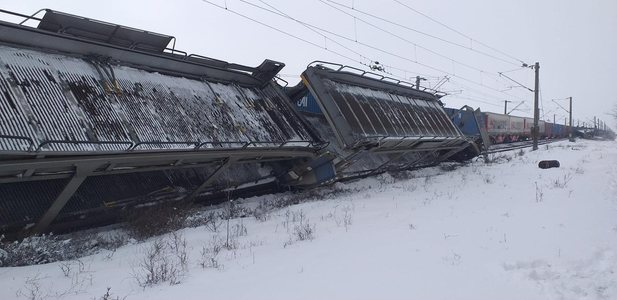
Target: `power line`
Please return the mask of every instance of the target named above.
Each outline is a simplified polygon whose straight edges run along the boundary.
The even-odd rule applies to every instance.
[[[474,98],[458,95],[452,95],[452,98],[459,98],[474,102],[481,103],[498,107],[501,107],[501,105],[481,100],[477,99],[479,98]],[[448,97],[448,95],[447,95],[443,97]]]
[[[306,43],[311,45],[322,49],[351,61],[359,64],[364,66],[368,66],[367,64],[361,61],[340,53],[331,49],[308,40],[297,36],[287,32],[265,23],[245,15],[235,11],[227,7],[222,6],[207,0],[201,0],[204,2],[223,10],[227,11],[236,15],[254,22],[271,29],[288,36]],[[407,78],[399,78],[401,79],[408,80]],[[414,73],[409,71],[407,72]]]
[[[393,0],[393,1],[410,10],[448,29],[468,39],[473,43],[474,42],[501,54],[517,61],[525,65],[524,61],[509,54],[505,52],[490,46],[475,39],[470,36],[463,33],[431,17],[426,14],[419,11],[406,4],[405,4],[398,0]]]
[[[527,89],[529,91],[533,92],[533,89],[530,88],[517,81],[506,75],[502,72],[499,72],[499,75],[505,77],[511,81],[519,85],[517,86],[520,87]]]
[[[441,37],[418,30],[402,24],[398,23],[359,9],[352,7],[346,5],[335,1],[329,0],[325,0],[327,1],[350,10],[352,10],[362,14],[382,21],[395,26],[432,38],[443,42],[452,45],[463,48],[470,51],[498,60],[502,62],[514,65],[520,65],[517,59],[515,64],[512,61],[504,59],[488,53],[478,50],[468,46],[451,41]]]
[[[308,26],[335,36],[371,49],[377,51],[387,54],[400,59],[414,63],[432,70],[437,72],[446,74],[477,85],[506,95],[510,97],[515,97],[498,89],[487,86],[483,84],[456,74],[437,68],[431,66],[408,58],[382,49],[381,48],[370,45],[331,31],[326,29],[324,29],[296,19],[296,21]],[[321,2],[345,14],[349,15],[349,14],[333,6],[326,3],[322,0],[318,0]],[[253,6],[260,8],[275,14],[281,15],[281,14],[253,4]],[[489,74],[491,73],[478,69],[482,73]],[[422,47],[410,41],[407,41],[414,45],[420,47]],[[368,24],[373,25],[368,23],[362,19],[358,18],[360,20]],[[381,30],[385,30],[378,27],[375,27]],[[451,58],[444,57],[453,61]],[[494,78],[499,78],[498,76],[494,76]],[[390,32],[386,30],[386,32]]]
[[[259,0],[261,2],[276,10],[276,12],[274,11],[247,1],[239,0],[244,3],[265,11],[278,15],[285,18],[290,19],[300,24],[323,37],[327,40],[331,41],[345,49],[371,62],[376,62],[376,60],[371,59],[356,51],[350,48],[345,46],[338,42],[314,30],[315,29],[337,36],[341,37],[341,36],[329,31],[312,25],[294,18],[286,14],[280,10],[273,7],[267,3],[263,1]],[[406,74],[408,73],[416,75],[421,75],[425,77],[440,77],[419,73],[385,64],[380,64],[387,68],[403,72]],[[323,46],[315,45],[315,43],[310,42],[313,46],[317,46],[322,49],[324,49],[349,59],[360,64],[364,66],[371,67],[371,66],[367,64],[350,58],[332,50],[327,48],[327,46]],[[383,72],[394,76],[404,80],[409,80],[406,76],[400,77],[388,72],[382,71]],[[208,1],[204,1],[211,4],[213,4]],[[257,22],[263,25],[263,22]],[[272,28],[269,24],[267,27]],[[239,15],[241,14],[234,12]],[[225,8],[227,10],[231,9]]]
[[[328,37],[314,29],[298,21],[289,15],[285,13],[273,6],[262,0],[258,0],[258,1],[267,6],[273,10],[277,11],[280,14],[287,18],[297,22],[313,32],[318,34],[324,37],[325,38],[329,39]],[[349,51],[354,53],[364,58],[366,58],[365,56],[358,52],[335,41],[330,39],[330,40]],[[263,9],[263,7],[254,4],[250,2],[243,0],[239,0],[242,2],[249,5]]]
[[[361,53],[346,46],[340,43],[335,40],[328,37],[314,28],[314,26],[294,18],[275,7],[262,0],[257,0],[270,8],[268,9],[250,2],[243,0],[239,1],[246,4],[289,19],[301,25],[315,33],[322,36],[326,39],[331,41],[343,48],[371,62],[372,63],[377,61],[367,57]],[[385,64],[380,64],[389,69],[397,70],[401,72],[414,74],[432,77],[432,76],[425,75]],[[382,72],[392,75],[393,74],[383,71]],[[403,79],[408,80],[407,77]],[[366,66],[366,64],[362,64]]]
[[[501,99],[503,99],[503,97],[496,96],[492,94],[472,88],[466,85],[464,85],[459,82],[450,79],[449,83],[455,85],[459,88],[466,90],[482,95],[486,97],[492,98],[492,101],[497,101],[501,102]],[[524,100],[520,98],[513,95],[505,94],[511,99],[515,99],[520,101],[524,101]],[[501,106],[501,104],[498,105]],[[498,99],[500,100],[495,100]]]
[[[522,66],[518,67],[518,68],[505,71],[499,72],[500,73],[509,73],[522,70],[525,69],[527,69],[527,67],[523,67]]]
[[[319,35],[320,35],[326,39],[331,41],[345,49],[369,61],[373,62],[375,60],[373,60],[350,48],[345,46],[338,42],[329,38],[325,35],[312,28],[311,28],[300,22],[298,22],[298,23],[302,25],[306,28]],[[286,17],[297,22],[297,21],[293,18],[276,8],[265,2],[266,1],[258,0],[262,3]],[[242,2],[259,8],[263,8],[252,3],[243,0],[239,0]]]
[[[468,64],[457,60],[425,47],[418,44],[405,38],[386,29],[384,29],[374,24],[356,16],[347,12],[326,2],[330,0],[317,0],[324,4],[342,13],[358,20],[380,31],[384,32],[401,40],[414,46],[440,57],[451,61],[452,62],[476,71],[481,73],[485,73],[491,76],[498,76],[490,74],[492,73]]]
[[[354,15],[348,13],[323,1],[333,2],[330,0],[319,0],[319,1],[332,8],[346,15],[356,18],[364,23],[381,31],[391,35],[413,45],[441,57],[449,60],[460,65],[464,66],[477,71],[481,74],[485,74],[490,76],[497,80],[501,79],[500,77],[484,70],[478,68],[456,60],[419,45],[387,30],[382,28]],[[461,76],[455,75],[454,72],[448,72],[432,67],[417,62],[417,56],[414,62],[416,63],[437,71],[446,73],[452,76],[478,85],[498,92],[510,97],[517,98],[513,95],[509,94],[504,91],[490,87],[485,85],[481,82],[479,83],[468,79]]]
[[[320,48],[347,59],[352,61],[357,62],[362,64],[362,62],[342,54],[336,52],[328,48],[307,40],[284,31],[255,19],[239,13],[225,6],[221,6],[210,1],[206,0],[202,0],[202,1],[219,8],[254,22],[271,29],[288,36],[301,41]]]
[[[429,65],[413,60],[401,55],[387,51],[375,46],[373,46],[333,32],[298,20],[301,23],[316,29],[346,40],[385,54],[416,64],[440,73],[446,74],[459,79],[506,95],[513,98],[514,96],[506,93],[499,90],[459,75],[433,67]],[[241,17],[249,20],[288,36],[304,42],[316,47],[320,48],[349,60],[360,64],[366,66],[363,62],[359,61],[348,56],[337,52],[328,48],[302,38],[255,19],[228,8],[219,5],[207,0],[201,0],[204,2],[223,10],[225,10]],[[255,5],[253,5],[274,14],[276,14],[284,17],[284,15],[262,7]]]

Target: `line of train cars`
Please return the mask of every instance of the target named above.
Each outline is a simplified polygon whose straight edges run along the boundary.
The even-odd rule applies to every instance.
[[[255,68],[176,50],[175,37],[51,10],[41,10],[39,14],[27,18],[39,22],[16,23],[0,21],[0,174],[0,235],[23,231],[38,232],[71,230],[83,226],[94,226],[121,220],[128,211],[132,213],[165,203],[218,203],[233,198],[316,186],[390,171],[407,170],[435,165],[474,145],[452,122],[443,110],[435,91],[417,90],[413,84],[339,64],[316,62],[308,65],[297,88],[285,90],[275,78],[284,66],[282,62],[267,60]],[[308,91],[315,97],[319,115],[306,116],[297,111],[292,104]],[[19,18],[24,14],[0,11]]]
[[[525,141],[532,138],[533,118],[514,116],[489,112],[482,112],[465,109],[443,108],[446,112],[465,135],[480,138],[480,129],[486,130],[491,144],[498,144]],[[557,124],[539,120],[539,139],[556,139],[568,137],[568,126],[561,124]],[[482,128],[477,127],[482,125]]]
[[[489,145],[511,143],[530,140],[532,136],[533,118],[514,116],[489,112],[482,112],[479,110],[474,110],[467,106],[460,109],[443,107],[443,109],[453,122],[461,131],[464,135],[473,140],[478,144],[482,143],[481,132],[485,131],[490,143]],[[540,139],[555,139],[566,138],[568,135],[568,127],[564,125],[543,121],[539,121],[539,133]],[[296,102],[296,106],[301,112],[311,114],[322,114],[312,94],[308,93]]]
[[[528,119],[463,109],[443,111],[438,91],[419,89],[413,84],[339,64],[314,61],[302,74],[301,84],[284,89],[275,78],[284,66],[281,62],[266,60],[257,67],[244,66],[177,50],[174,37],[50,10],[42,10],[43,16],[27,17],[40,23],[36,26],[0,21],[0,113],[0,235],[26,230],[30,232],[62,231],[120,220],[127,211],[135,211],[166,202],[200,202],[210,204],[229,199],[292,189],[300,189],[387,172],[433,166],[443,161],[468,159],[480,154],[478,136],[484,145],[529,139],[531,123]],[[563,126],[543,122],[540,131],[544,137],[564,137],[566,132]],[[1,11],[19,17],[25,15]]]

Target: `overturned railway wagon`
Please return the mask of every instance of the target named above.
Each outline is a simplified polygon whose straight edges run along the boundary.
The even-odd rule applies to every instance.
[[[303,75],[303,84],[287,94],[274,78],[284,65],[267,59],[259,67],[247,67],[197,55],[191,55],[175,49],[174,37],[103,22],[50,10],[42,10],[42,16],[21,16],[38,22],[37,28],[0,21],[0,232],[64,230],[82,226],[113,221],[124,211],[171,201],[214,201],[290,188],[303,188],[393,170],[401,170],[436,164],[469,147],[470,143],[444,112],[435,93],[418,90],[410,85],[341,66],[310,65]],[[293,104],[298,89],[312,92],[317,102],[317,114],[300,114]]]
[[[0,24],[0,223],[5,231],[34,225],[37,231],[44,231],[50,225],[101,217],[115,208],[151,203],[163,199],[194,199],[210,192],[228,190],[249,185],[265,188],[272,185],[297,160],[312,158],[320,147],[309,126],[299,118],[286,96],[272,79],[284,64],[268,60],[255,69],[166,48],[173,37],[148,32],[47,10],[35,28],[4,22]]]
[[[361,177],[387,171],[404,170],[434,165],[452,157],[468,147],[476,147],[452,122],[444,111],[437,95],[431,92],[419,90],[411,84],[346,66],[324,62],[315,62],[310,65],[302,75],[303,82],[296,87],[288,90],[288,94],[319,134],[320,138],[330,142],[326,148],[332,168],[337,180]]]

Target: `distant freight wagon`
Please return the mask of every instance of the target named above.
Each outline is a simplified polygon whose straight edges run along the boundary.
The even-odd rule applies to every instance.
[[[473,112],[469,111],[450,108],[445,108],[445,110],[452,120],[461,130],[466,136],[475,136],[479,138],[480,134],[480,126],[485,129],[490,140],[491,144],[497,144],[515,142],[528,140],[532,138],[533,118],[520,117],[488,112],[482,112],[477,123],[473,121]],[[566,126],[543,121],[539,121],[538,125],[539,129],[539,138],[543,139],[566,138],[568,133]]]

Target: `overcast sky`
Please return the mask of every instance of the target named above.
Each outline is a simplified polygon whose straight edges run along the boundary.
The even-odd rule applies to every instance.
[[[533,89],[533,70],[518,68],[520,59],[528,63],[540,62],[540,86],[543,119],[552,120],[554,113],[560,123],[567,114],[551,100],[573,96],[574,120],[588,121],[595,116],[613,123],[607,114],[617,102],[614,88],[617,66],[617,0],[576,1],[572,0],[400,0],[401,4],[393,0],[307,0],[303,1],[283,0],[208,0],[229,10],[222,9],[201,0],[156,1],[118,0],[96,1],[59,0],[51,1],[3,1],[3,8],[29,14],[41,8],[49,8],[105,21],[175,36],[178,40],[176,47],[182,50],[232,62],[255,66],[266,58],[286,63],[281,75],[292,84],[298,83],[298,76],[312,60],[324,60],[363,68],[375,61],[381,62],[389,76],[412,80],[419,74],[428,79],[422,83],[432,87],[447,75],[451,79],[439,88],[452,94],[443,99],[448,107],[460,107],[466,104],[486,111],[503,112],[504,100],[511,101],[509,109],[524,101],[513,114],[532,117],[533,93],[498,75],[500,71],[528,87]],[[410,7],[450,27],[449,29],[415,12]],[[271,28],[239,16],[235,12],[267,24]],[[390,24],[364,13],[369,13],[397,24]],[[287,15],[305,23],[300,24],[279,14]],[[567,100],[556,100],[566,108]],[[266,11],[255,6],[263,7],[280,15]],[[430,34],[448,42],[426,36]],[[288,33],[306,41],[290,37]],[[319,31],[316,27],[332,32]]]

